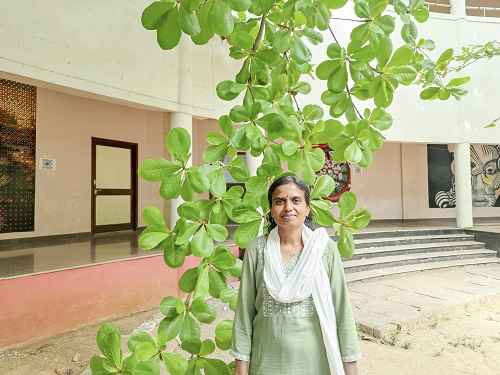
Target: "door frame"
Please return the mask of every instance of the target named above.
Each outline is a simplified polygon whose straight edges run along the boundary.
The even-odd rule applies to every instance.
[[[138,144],[134,143],[107,139],[102,138],[92,137],[91,140],[91,179],[90,183],[91,197],[91,234],[97,233],[124,230],[130,229],[137,230],[137,216],[138,197],[137,193],[138,183],[138,172],[137,174],[138,162],[137,158],[138,150]],[[101,194],[96,194],[95,178],[96,178],[96,146],[105,146],[123,148],[131,150],[131,189],[102,189]],[[127,190],[131,197],[131,210],[130,215],[131,219],[130,223],[122,224],[96,225],[96,195],[119,195]]]

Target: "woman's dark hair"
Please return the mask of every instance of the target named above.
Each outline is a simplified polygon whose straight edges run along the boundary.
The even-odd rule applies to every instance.
[[[292,183],[296,185],[298,188],[304,192],[304,195],[307,206],[309,207],[310,203],[310,190],[307,184],[296,176],[292,174],[284,174],[273,181],[268,190],[268,197],[269,207],[272,208],[272,195],[275,189],[280,186]],[[272,216],[270,211],[267,217],[267,234],[277,225]],[[312,229],[316,228],[312,218],[312,214],[311,211],[306,218],[304,224]]]

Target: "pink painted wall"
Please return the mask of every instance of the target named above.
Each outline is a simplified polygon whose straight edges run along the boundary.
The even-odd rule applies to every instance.
[[[158,306],[162,298],[168,295],[178,295],[178,270],[166,268],[161,254],[78,268],[5,279],[0,279],[1,308],[0,313],[0,348],[20,345],[72,330],[82,326],[152,308]]]
[[[182,268],[176,269],[165,267],[162,254],[159,254],[69,269],[10,278],[0,279],[0,348],[4,348],[22,345],[98,322],[157,307],[166,295],[179,295],[178,280],[185,270],[197,266],[200,258],[189,256]],[[232,253],[238,256],[238,246],[230,246]]]

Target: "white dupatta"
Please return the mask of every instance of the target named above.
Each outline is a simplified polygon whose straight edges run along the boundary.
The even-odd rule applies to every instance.
[[[304,245],[300,258],[292,273],[287,278],[282,265],[280,246],[280,239],[277,226],[268,235],[264,255],[264,278],[268,292],[277,301],[281,303],[289,303],[301,301],[312,295],[314,303],[319,319],[331,375],[345,375],[338,342],[335,311],[332,299],[331,288],[328,276],[322,260],[323,254],[329,240],[329,236],[324,228],[319,228],[313,231],[303,224],[302,231],[302,237]]]

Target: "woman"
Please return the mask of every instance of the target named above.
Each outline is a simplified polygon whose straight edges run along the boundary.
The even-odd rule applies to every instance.
[[[236,359],[236,375],[357,375],[357,360],[361,357],[355,322],[348,297],[341,258],[336,246],[322,227],[313,231],[307,227],[312,225],[309,203],[310,195],[307,185],[294,176],[286,175],[274,181],[268,192],[268,199],[271,208],[269,218],[269,235],[259,237],[250,245],[245,254],[237,307],[234,324],[232,353]]]

